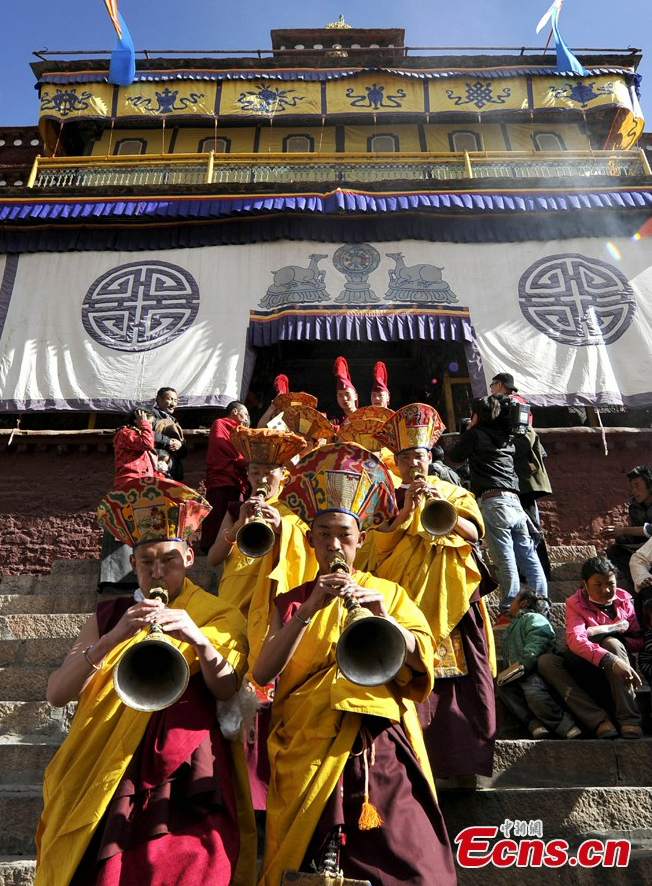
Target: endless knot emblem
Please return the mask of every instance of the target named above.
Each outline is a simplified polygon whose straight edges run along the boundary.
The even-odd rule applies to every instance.
[[[82,308],[82,321],[87,332],[98,343],[114,350],[136,352],[151,350],[171,342],[191,326],[199,310],[199,288],[193,277],[181,267],[162,261],[144,261],[119,266],[98,277],[87,291]]]
[[[520,278],[518,288],[521,311],[530,324],[553,340],[567,345],[582,346],[612,343],[619,339],[632,322],[636,308],[633,290],[628,280],[617,268],[603,261],[576,254],[560,254],[546,257],[530,266]]]
[[[473,83],[469,82],[465,82],[466,99],[460,95],[456,95],[453,89],[446,89],[445,93],[455,106],[460,106],[470,104],[474,104],[480,110],[489,104],[505,104],[506,99],[511,96],[511,89],[505,86],[500,93],[495,96],[493,94],[493,84],[488,82],[477,81]]]

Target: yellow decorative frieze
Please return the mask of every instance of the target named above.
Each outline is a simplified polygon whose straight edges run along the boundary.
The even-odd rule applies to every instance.
[[[64,120],[82,117],[110,117],[113,97],[113,87],[108,84],[101,84],[93,83],[87,85],[83,84],[67,87],[62,87],[51,84],[46,84],[42,87],[40,99],[41,100],[40,113],[40,118],[54,118]]]
[[[616,77],[603,76],[599,77],[577,77],[573,78],[543,77],[533,79],[532,92],[534,108],[559,108],[587,110],[602,106],[615,105],[631,109],[632,105],[630,90],[624,81]]]
[[[378,122],[383,116],[420,115],[431,121],[439,115],[468,115],[476,119],[506,112],[533,112],[552,109],[587,112],[609,106],[628,110],[637,120],[641,115],[636,98],[622,77],[605,75],[594,77],[519,76],[489,79],[463,75],[438,79],[426,80],[380,72],[371,72],[321,83],[317,81],[256,79],[215,81],[207,80],[136,82],[125,88],[102,83],[79,83],[69,86],[42,84],[41,118],[62,121],[79,117],[128,119],[197,117],[224,120],[260,118],[303,117],[317,121],[323,118],[369,117]]]
[[[262,79],[258,81],[231,80],[223,82],[219,108],[220,116],[258,116],[263,117],[289,115],[321,115],[321,85],[317,82],[291,81],[273,81]]]
[[[328,113],[335,114],[367,113],[375,114],[405,112],[412,113],[424,113],[424,81],[407,77],[393,76],[374,73],[329,82],[326,89]]]
[[[528,110],[527,80],[522,78],[488,79],[468,77],[456,77],[429,81],[429,106],[432,113],[452,112],[461,113],[471,113],[475,116],[481,113],[510,110]]]
[[[217,87],[213,81],[173,81],[169,83],[134,83],[118,90],[117,116],[174,117],[193,115],[206,116],[214,116]]]

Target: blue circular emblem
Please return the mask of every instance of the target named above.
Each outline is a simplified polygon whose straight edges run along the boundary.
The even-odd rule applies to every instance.
[[[86,293],[82,307],[82,321],[87,333],[98,343],[114,350],[136,352],[151,350],[170,343],[191,326],[199,310],[199,288],[194,278],[184,268],[162,261],[141,261],[118,266],[98,277]]]
[[[603,261],[577,254],[559,254],[545,257],[531,265],[521,276],[518,286],[519,304],[525,319],[536,329],[557,342],[574,346],[583,346],[612,343],[619,339],[632,322],[636,309],[634,292],[627,278],[615,267]]]

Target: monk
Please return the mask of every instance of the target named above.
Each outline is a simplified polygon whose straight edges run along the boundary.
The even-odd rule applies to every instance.
[[[364,529],[384,506],[377,501],[382,492],[390,501],[392,485],[385,468],[374,456],[351,444],[328,445],[299,462],[283,495],[312,526],[308,536],[320,568],[316,578],[276,598],[270,630],[252,672],[259,685],[277,679],[269,744],[271,775],[267,812],[266,848],[260,886],[278,886],[283,870],[311,870],[312,864],[322,867],[325,854],[332,854],[344,876],[368,880],[373,885],[452,886],[456,881],[451,850],[439,808],[414,703],[426,699],[431,688],[434,651],[427,622],[400,586],[352,569],[355,555],[364,539]],[[394,625],[405,643],[405,663],[385,685],[364,688],[346,679],[336,666],[336,650],[345,615],[344,599],[349,597]],[[334,571],[333,558],[336,554],[351,572]],[[348,478],[345,484],[335,480],[344,473]]]
[[[484,531],[482,516],[474,496],[464,489],[428,474],[432,449],[444,428],[437,411],[425,404],[410,404],[394,413],[377,435],[395,454],[395,461],[403,482],[396,492],[399,514],[372,532],[367,561],[369,570],[380,577],[402,584],[426,617],[436,643],[438,661],[433,692],[427,702],[419,709],[431,764],[436,777],[458,779],[458,787],[473,787],[477,776],[492,776],[495,736],[495,704],[493,684],[495,661],[493,638],[481,593],[496,587],[489,578],[481,585],[482,565],[474,554],[474,547]],[[423,525],[424,508],[432,501],[450,502],[457,512],[443,534],[433,536]]]
[[[50,676],[46,700],[58,707],[78,699],[77,710],[69,734],[45,773],[44,808],[37,832],[37,886],[113,886],[126,882],[162,886],[172,883],[209,882],[215,886],[253,886],[255,875],[255,832],[242,749],[225,741],[216,718],[216,701],[231,700],[247,669],[246,625],[238,611],[193,584],[185,575],[194,558],[188,540],[210,507],[195,491],[170,481],[144,479],[109,493],[100,506],[100,521],[122,541],[133,545],[132,564],[140,583],[134,599],[103,600],[82,628],[63,664]],[[178,701],[164,709],[149,714],[126,705],[114,689],[113,672],[123,653],[141,638],[156,623],[180,650],[190,668],[190,682]],[[149,595],[153,588],[166,588],[169,598],[167,605]]]

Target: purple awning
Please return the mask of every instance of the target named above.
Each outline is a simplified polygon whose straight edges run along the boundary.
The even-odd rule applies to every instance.
[[[578,209],[602,210],[630,208],[652,208],[652,187],[632,189],[593,189],[579,192],[570,188],[567,192],[523,191],[477,191],[369,193],[344,189],[322,194],[290,194],[240,195],[236,197],[155,197],[145,201],[140,197],[102,198],[43,199],[23,198],[0,202],[0,221],[32,220],[47,221],[86,218],[110,220],[127,216],[143,219],[170,218],[182,219],[227,217],[242,214],[296,211],[327,215],[335,213],[396,213],[427,210],[455,209],[481,213],[491,212],[508,213],[566,212]]]

